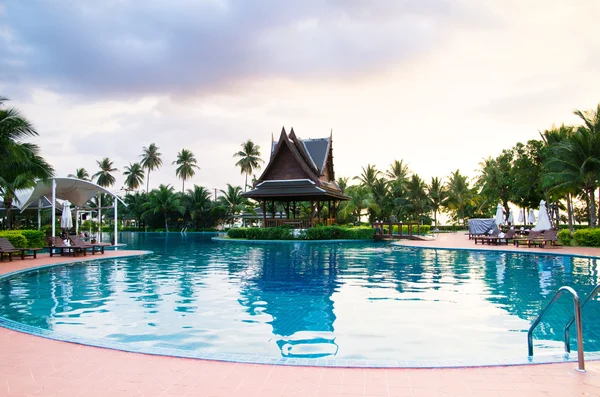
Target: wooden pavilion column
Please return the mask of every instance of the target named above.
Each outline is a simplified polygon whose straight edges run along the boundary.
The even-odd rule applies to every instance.
[[[275,203],[273,199],[271,202],[272,217],[270,218],[275,219]]]
[[[296,202],[294,199],[293,204],[293,219],[296,219]]]
[[[314,227],[314,202],[312,199],[310,202],[310,223],[311,223],[310,227]]]
[[[263,228],[266,228],[266,200],[262,200],[261,203],[261,208],[263,215]]]
[[[290,219],[290,204],[288,200],[286,203],[286,218],[289,219]]]

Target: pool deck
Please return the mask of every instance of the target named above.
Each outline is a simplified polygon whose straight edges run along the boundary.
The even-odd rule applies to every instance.
[[[153,356],[92,347],[57,341],[0,328],[0,396],[103,396],[244,396],[253,397],[290,396],[346,397],[367,396],[413,397],[471,396],[484,397],[555,397],[600,396],[600,362],[587,361],[585,374],[575,371],[576,363],[494,367],[435,369],[380,369],[299,367],[226,363],[192,359]],[[439,235],[435,241],[401,241],[403,245],[427,247],[494,249],[498,247],[477,246],[462,233]],[[0,263],[0,274],[48,264],[82,260],[82,258],[51,257],[44,253],[36,259],[5,261]],[[600,249],[586,248],[518,248],[502,246],[504,250],[548,252],[579,255],[600,256]],[[88,256],[84,259],[101,259],[126,255],[140,255],[142,251],[107,251],[105,255]]]

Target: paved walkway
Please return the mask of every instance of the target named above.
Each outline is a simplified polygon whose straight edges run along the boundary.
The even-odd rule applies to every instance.
[[[293,367],[226,363],[136,354],[55,341],[0,328],[0,396],[80,396],[85,397],[104,396],[243,396],[354,397],[358,396],[435,397],[439,396],[516,397],[530,397],[551,396],[555,397],[600,396],[600,362],[587,362],[587,373],[575,372],[576,363],[498,367],[439,369],[360,369]],[[434,242],[402,242],[408,245],[472,248],[475,244],[462,234],[444,234]],[[0,274],[20,269],[51,263],[64,262],[65,258],[51,258],[42,254],[37,260],[0,262]],[[600,256],[600,249],[560,248],[552,250],[558,252]],[[117,251],[85,258],[97,259],[126,254],[140,254],[135,251]]]

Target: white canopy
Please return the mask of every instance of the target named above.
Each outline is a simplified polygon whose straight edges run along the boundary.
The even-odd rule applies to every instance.
[[[514,224],[514,214],[512,208],[509,213],[509,215],[507,221],[508,223],[513,224]]]
[[[503,208],[501,204],[498,204],[496,213],[495,217],[495,221],[496,225],[499,225],[504,223],[504,215]]]
[[[540,207],[538,215],[538,223],[532,229],[532,230],[539,231],[543,231],[547,230],[552,229],[552,225],[549,218],[547,210],[545,201],[541,199],[540,206]]]
[[[91,199],[100,193],[105,193],[115,198],[113,203],[114,207],[114,233],[115,235],[114,244],[117,245],[117,200],[123,202],[118,196],[104,188],[92,182],[74,178],[54,178],[44,181],[38,181],[31,195],[22,207],[21,211],[25,210],[29,205],[43,197],[48,197],[53,206],[52,213],[52,236],[55,236],[55,219],[56,199],[67,200],[80,208]],[[98,216],[101,221],[100,210],[100,206]],[[101,231],[101,222],[99,226]]]
[[[43,197],[52,197],[52,181],[56,181],[56,189],[55,198],[69,201],[76,206],[81,207],[99,193],[104,193],[114,197],[120,200],[116,195],[104,188],[92,182],[82,180],[74,178],[55,178],[45,181],[39,181],[35,187],[29,199],[21,206],[21,210],[26,209],[29,205]]]

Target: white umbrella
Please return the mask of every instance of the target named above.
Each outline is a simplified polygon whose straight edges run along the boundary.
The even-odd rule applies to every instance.
[[[64,229],[71,229],[73,226],[72,216],[71,213],[70,203],[69,201],[65,201],[61,218],[60,226]]]
[[[495,221],[496,225],[500,225],[500,224],[504,223],[504,215],[503,208],[501,204],[498,204],[496,213],[495,217]]]
[[[549,218],[547,210],[545,201],[541,199],[540,206],[540,207],[538,215],[538,222],[534,228],[531,230],[539,231],[543,231],[547,230],[552,229],[552,225]]]
[[[524,221],[524,210],[520,209],[519,208],[519,212],[518,223],[523,223]]]
[[[529,211],[528,219],[528,223],[532,224],[536,222],[536,219],[533,208],[532,210],[531,208]]]
[[[514,214],[512,208],[509,213],[509,217],[508,218],[507,223],[514,224]]]

